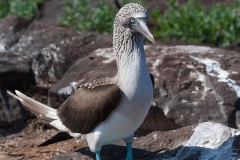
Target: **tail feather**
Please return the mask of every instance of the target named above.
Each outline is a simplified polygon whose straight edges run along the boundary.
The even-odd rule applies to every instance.
[[[42,112],[42,113],[46,114],[50,111],[54,111],[52,112],[56,111],[56,110],[52,108],[37,101],[25,95],[19,91],[15,90],[17,91],[15,91],[17,95],[27,103],[31,105],[32,107],[30,108],[33,108],[37,110],[41,110]]]
[[[20,101],[24,106],[31,111],[38,117],[44,121],[49,123],[55,120],[60,118],[57,115],[57,110],[47,106],[25,95],[19,91],[15,90],[17,91],[15,91],[17,95],[14,94],[9,91],[7,91],[9,95],[10,95]]]
[[[55,143],[63,141],[74,138],[67,133],[68,132],[60,132],[58,133],[50,139],[46,141],[39,145],[38,146],[38,147],[45,146]]]
[[[67,140],[74,137],[78,137],[81,135],[77,133],[72,133],[67,127],[63,125],[61,121],[57,115],[57,110],[52,108],[37,101],[25,95],[19,91],[15,91],[16,93],[16,95],[12,93],[9,91],[7,91],[7,93],[21,102],[24,106],[35,114],[38,118],[56,128],[61,131],[63,132],[61,132],[45,142],[39,145],[39,146],[43,146],[58,142],[62,141]]]

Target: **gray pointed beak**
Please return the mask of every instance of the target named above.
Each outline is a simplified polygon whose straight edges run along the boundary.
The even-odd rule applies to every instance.
[[[145,21],[141,19],[137,19],[137,26],[133,28],[136,30],[136,31],[142,34],[150,41],[155,44],[155,40],[152,34],[149,30],[147,26]]]

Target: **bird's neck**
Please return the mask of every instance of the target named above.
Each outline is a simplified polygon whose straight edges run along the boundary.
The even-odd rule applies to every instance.
[[[146,76],[149,77],[149,74],[146,61],[144,48],[143,41],[143,36],[139,34],[133,34],[128,31],[126,31],[123,33],[120,32],[114,33],[113,41],[113,45],[114,53],[116,54],[117,58],[117,62],[118,72],[117,76],[120,84],[124,84],[132,85],[136,83],[140,82],[141,78]],[[122,33],[120,34],[117,33]]]
[[[125,56],[130,56],[134,49],[140,49],[144,51],[143,46],[143,37],[141,34],[137,33],[132,33],[130,30],[118,25],[119,24],[115,24],[114,28],[113,41],[113,49],[114,53],[117,57],[118,59],[122,59],[124,55]]]

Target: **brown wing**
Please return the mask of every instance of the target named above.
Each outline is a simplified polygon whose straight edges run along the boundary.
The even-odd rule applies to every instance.
[[[65,126],[75,133],[87,134],[95,128],[97,124],[105,120],[109,115],[116,107],[121,98],[121,94],[120,90],[117,85],[113,84],[106,84],[99,86],[95,86],[94,88],[84,87],[84,85],[81,87],[60,106],[58,110],[58,115]]]

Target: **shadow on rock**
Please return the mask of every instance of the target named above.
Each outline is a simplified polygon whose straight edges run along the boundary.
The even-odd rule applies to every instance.
[[[15,128],[10,126],[12,126],[20,124],[30,117],[32,114],[28,111],[15,99],[9,96],[0,79],[0,127],[4,127]],[[12,132],[15,133],[17,132]],[[0,134],[1,136],[1,132]]]
[[[111,144],[110,145],[106,145],[102,147],[101,153],[102,159],[110,160],[114,159],[117,160],[121,160],[126,158],[127,153],[126,146],[122,146]],[[140,160],[147,159],[151,159],[152,156],[153,158],[155,152],[151,152],[144,149],[133,148],[133,155],[134,159],[138,159]],[[82,155],[86,155],[94,159],[95,158],[95,154],[90,151],[88,147],[84,147],[86,148],[82,148],[76,151],[82,154]]]
[[[4,137],[14,134],[21,132],[26,126],[24,124],[20,124],[15,126],[11,126],[5,127],[7,126],[3,127],[0,127],[0,137]]]
[[[238,99],[237,99],[234,105],[234,109],[231,114],[231,115],[228,120],[228,123],[229,127],[234,128],[240,129],[240,98]]]

